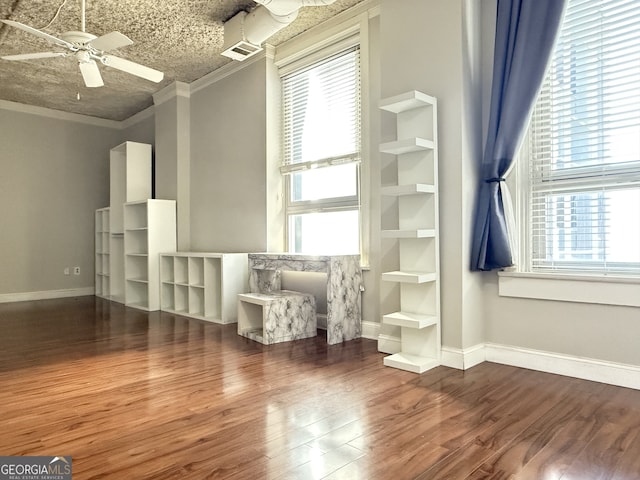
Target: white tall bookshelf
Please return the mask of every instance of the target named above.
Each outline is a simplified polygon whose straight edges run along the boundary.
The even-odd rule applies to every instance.
[[[110,150],[110,172],[109,243],[110,260],[109,269],[109,299],[125,304],[124,241],[124,229],[123,212],[124,204],[128,202],[141,201],[152,198],[152,145],[127,141],[115,147]]]
[[[418,373],[422,373],[440,364],[441,346],[438,195],[437,102],[435,98],[418,91],[411,91],[385,99],[380,102],[380,108],[395,115],[396,121],[396,140],[380,144],[380,152],[394,156],[397,170],[397,184],[381,186],[381,194],[391,198],[397,213],[396,225],[383,225],[382,242],[392,242],[389,248],[393,250],[397,259],[396,269],[382,273],[382,280],[399,285],[399,303],[381,318],[383,324],[399,327],[401,339],[400,351],[384,358],[384,365]]]
[[[96,210],[95,215],[95,295],[106,299],[110,298],[110,208],[106,207],[101,209]]]
[[[127,141],[115,147],[110,150],[110,196],[111,218],[111,233],[123,233],[123,204],[152,198],[152,188],[151,184],[152,174],[152,149],[150,144],[146,144]]]
[[[176,201],[170,200],[149,199],[144,201],[124,203],[124,269],[125,283],[124,287],[125,305],[149,311],[160,310],[160,287],[159,260],[161,252],[176,251]]]

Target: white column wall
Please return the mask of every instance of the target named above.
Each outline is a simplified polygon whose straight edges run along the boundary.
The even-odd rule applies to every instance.
[[[266,143],[267,128],[266,117],[266,59],[262,58],[204,88],[191,94],[191,180],[190,191],[191,213],[191,249],[198,251],[231,252],[248,252],[265,251],[267,246],[266,171],[267,148]]]

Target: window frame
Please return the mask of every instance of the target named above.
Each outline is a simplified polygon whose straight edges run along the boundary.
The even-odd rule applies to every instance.
[[[498,272],[498,296],[505,297],[620,306],[640,307],[640,276],[600,273],[568,273],[532,271],[530,267],[529,247],[531,240],[529,235],[527,206],[529,193],[528,176],[529,169],[528,138],[524,138],[523,144],[507,181],[515,205],[517,232],[519,238],[517,256],[521,260],[517,265]]]
[[[285,247],[287,251],[293,251],[290,241],[289,216],[302,214],[347,211],[358,211],[358,221],[359,251],[361,266],[368,269],[369,255],[369,211],[368,202],[363,200],[369,196],[368,177],[368,159],[369,153],[368,140],[369,136],[368,107],[368,46],[366,40],[368,36],[368,14],[362,14],[327,32],[327,35],[320,38],[316,35],[314,40],[306,42],[308,46],[294,52],[288,52],[286,56],[276,59],[279,78],[303,69],[332,56],[354,47],[359,48],[360,81],[360,161],[351,163],[356,167],[356,194],[342,197],[332,197],[328,199],[291,201],[291,184],[292,174],[282,174]],[[341,165],[341,158],[329,159],[329,164]],[[309,168],[304,162],[300,169]]]
[[[520,261],[517,266],[498,272],[498,292],[500,296],[586,303],[640,307],[640,269],[632,272],[582,271],[556,271],[532,268],[532,259],[533,229],[531,225],[531,215],[529,210],[530,188],[529,179],[530,171],[530,128],[528,130],[507,182],[514,198],[519,242],[516,254]],[[621,166],[617,165],[608,169],[615,173],[627,173],[629,165]],[[587,175],[602,167],[584,167],[581,173]],[[632,184],[640,180],[640,172],[634,170],[635,179],[625,183]],[[572,181],[587,184],[592,180],[583,178]],[[569,182],[562,173],[554,178]],[[599,180],[598,184],[606,183]]]

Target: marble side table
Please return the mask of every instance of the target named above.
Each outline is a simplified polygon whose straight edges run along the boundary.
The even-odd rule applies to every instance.
[[[256,293],[238,294],[238,334],[266,345],[317,336],[316,302],[313,295],[285,290],[280,290],[267,293]]]

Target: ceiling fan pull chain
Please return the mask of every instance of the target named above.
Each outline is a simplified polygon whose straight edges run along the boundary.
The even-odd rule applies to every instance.
[[[58,8],[56,12],[50,21],[46,26],[40,28],[39,30],[44,30],[51,26],[53,23],[57,18],[58,17],[61,10],[64,6],[65,5],[67,0],[63,0],[63,1]]]
[[[86,11],[85,4],[85,0],[81,0],[81,31],[85,33],[86,23],[85,15]]]

